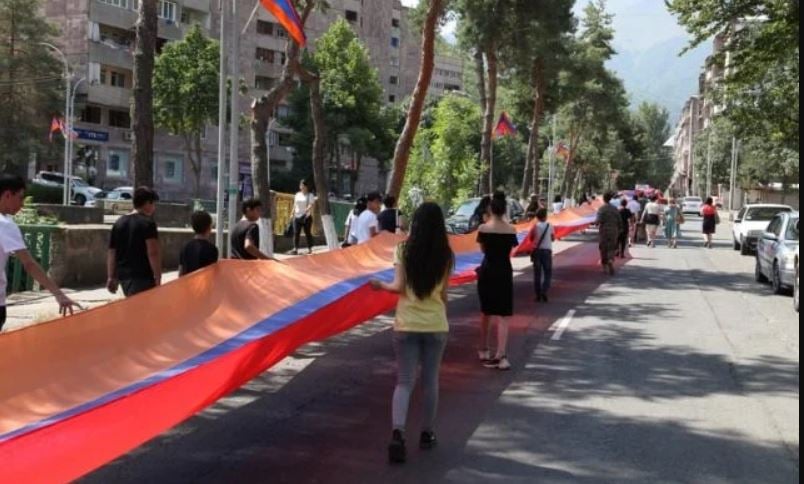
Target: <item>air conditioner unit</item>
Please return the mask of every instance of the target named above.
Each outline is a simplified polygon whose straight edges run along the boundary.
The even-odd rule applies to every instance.
[[[133,142],[135,137],[133,131],[125,131],[122,136],[123,140],[127,142]]]

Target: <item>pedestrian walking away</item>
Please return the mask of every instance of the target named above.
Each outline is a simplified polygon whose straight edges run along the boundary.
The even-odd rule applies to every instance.
[[[26,186],[25,181],[17,175],[1,174],[0,179],[0,269],[0,331],[1,333],[7,317],[6,299],[7,283],[6,268],[9,257],[12,255],[18,259],[27,273],[43,287],[53,294],[59,306],[60,314],[64,316],[73,314],[74,308],[81,309],[80,305],[65,295],[62,291],[47,275],[31,255],[26,246],[20,229],[12,218],[23,208]]]
[[[395,234],[403,231],[403,218],[401,212],[396,206],[397,201],[395,197],[391,195],[387,195],[383,201],[384,208],[377,217],[379,230],[390,233]]]
[[[114,295],[120,287],[127,298],[162,285],[162,258],[157,225],[153,218],[159,198],[155,191],[146,187],[137,188],[133,196],[134,212],[122,217],[113,225],[107,258],[107,289]]]
[[[373,192],[366,197],[367,201],[367,208],[357,219],[355,233],[358,244],[366,243],[379,234],[379,224],[377,216],[380,212],[382,200],[381,195],[377,192]]]
[[[642,215],[642,206],[635,195],[628,203],[628,209],[634,217],[634,222],[630,224],[629,247],[633,247],[633,244],[637,243],[638,228],[638,224],[639,220]]]
[[[554,228],[547,222],[548,214],[546,209],[541,209],[536,213],[537,222],[532,229],[531,239],[537,242],[531,255],[531,260],[533,264],[535,298],[536,302],[548,302],[548,294],[551,287],[553,272],[553,243],[555,240],[555,235]]]
[[[213,222],[210,214],[204,211],[196,211],[191,218],[191,225],[194,231],[195,235],[194,239],[187,243],[182,250],[180,254],[180,258],[179,277],[185,276],[217,262],[219,257],[219,252],[217,247],[209,241],[212,230],[212,226]]]
[[[629,246],[630,234],[632,233],[632,229],[635,225],[636,217],[630,210],[628,207],[629,203],[625,198],[620,203],[619,211],[621,218],[621,223],[618,241],[618,256],[624,259],[627,255],[627,250]]]
[[[659,228],[661,224],[661,219],[663,212],[661,205],[658,202],[658,196],[653,195],[645,208],[642,221],[646,225],[647,239],[647,246],[655,248]]]
[[[704,246],[707,248],[713,248],[713,235],[717,232],[717,227],[720,223],[720,219],[717,208],[714,206],[714,198],[710,197],[706,199],[704,206],[701,211],[701,214],[703,218],[703,224]]]
[[[494,195],[491,205],[491,220],[480,226],[477,240],[483,250],[484,258],[478,270],[478,291],[482,312],[493,323],[497,325],[497,347],[495,356],[484,363],[487,368],[509,370],[510,364],[507,357],[508,327],[508,318],[513,315],[513,270],[510,253],[518,244],[515,228],[506,221],[507,205],[505,194],[499,192]],[[480,347],[481,355],[490,354],[489,347]],[[481,340],[487,339],[481,336]]]
[[[233,259],[246,260],[275,260],[262,252],[259,250],[260,244],[259,229],[258,222],[262,214],[262,205],[260,201],[252,198],[244,201],[242,205],[243,218],[234,227],[230,238]]]
[[[347,248],[353,245],[357,244],[357,236],[356,231],[358,218],[367,208],[368,203],[366,197],[361,197],[356,201],[354,209],[350,211],[344,226],[345,227],[344,234],[344,241],[341,248]]]
[[[312,233],[313,214],[316,198],[311,192],[308,182],[303,179],[300,183],[299,190],[294,197],[293,212],[293,230],[294,244],[293,255],[298,255],[302,231],[304,232],[308,247],[308,253],[312,255],[314,243]]]
[[[599,227],[599,243],[601,262],[604,269],[611,275],[615,274],[614,261],[616,256],[622,221],[620,212],[610,204],[614,194],[608,193],[604,195],[604,204],[599,210],[597,216],[597,223]]]
[[[684,216],[680,207],[677,203],[676,199],[671,198],[668,206],[665,210],[664,216],[665,224],[665,236],[668,242],[668,247],[673,248],[678,248],[678,241],[681,236],[681,228],[685,221]]]
[[[424,421],[419,444],[421,449],[432,449],[437,443],[435,428],[439,397],[439,373],[449,329],[447,314],[447,295],[448,281],[454,267],[454,255],[449,244],[444,217],[440,207],[436,204],[427,202],[415,211],[408,240],[397,247],[394,259],[395,274],[393,282],[372,281],[371,286],[377,290],[384,290],[399,294],[393,333],[394,348],[397,361],[397,382],[392,399],[392,435],[388,450],[390,463],[405,463],[407,456],[405,439],[409,406],[416,379],[417,370],[421,365],[421,378],[423,389]]]

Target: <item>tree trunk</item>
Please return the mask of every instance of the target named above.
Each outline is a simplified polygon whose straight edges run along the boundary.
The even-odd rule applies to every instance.
[[[529,141],[528,156],[532,157],[530,165],[533,167],[532,182],[534,189],[534,193],[541,191],[540,185],[541,163],[542,158],[539,144],[540,128],[543,119],[545,107],[545,95],[546,89],[544,73],[544,62],[541,58],[534,61],[532,68],[532,81],[534,101],[534,108],[531,121],[531,132]]]
[[[134,69],[132,127],[134,138],[132,145],[132,156],[134,164],[134,187],[142,186],[153,187],[154,181],[154,128],[153,105],[153,74],[155,61],[158,25],[157,8],[157,0],[140,0],[139,5],[138,19],[135,26],[136,40],[134,56]]]
[[[493,169],[492,164],[492,152],[493,148],[492,143],[494,128],[497,94],[498,74],[498,67],[496,53],[496,45],[493,41],[486,52],[487,68],[488,87],[486,95],[487,99],[485,112],[481,146],[481,162],[482,166],[481,175],[481,191],[484,193],[492,193],[495,188],[492,184],[492,173]]]
[[[526,154],[525,164],[523,172],[523,176],[521,194],[521,200],[529,200],[529,192],[531,176],[530,163],[532,157],[530,153],[531,149],[529,145],[527,156]],[[534,194],[538,188],[535,187],[534,186]]]
[[[476,49],[474,56],[475,66],[475,72],[478,84],[479,100],[481,113],[485,113],[487,104],[487,95],[485,71],[485,63],[483,50],[479,45]],[[482,180],[483,176],[483,148],[485,139],[481,138],[480,152],[480,156],[478,160],[480,177],[477,182],[476,191],[477,191],[476,195],[483,195],[483,184]]]
[[[252,151],[251,155],[252,171],[252,183],[254,196],[260,200],[264,208],[263,213],[265,217],[261,221],[261,226],[270,228],[272,215],[274,211],[271,194],[267,136],[271,119],[280,103],[292,92],[296,85],[295,74],[299,64],[300,49],[295,42],[289,40],[286,46],[286,59],[281,78],[268,94],[252,102],[251,137]],[[302,25],[304,25],[318,2],[310,0],[305,4],[305,8],[301,14]]]
[[[320,88],[320,78],[316,77],[309,82],[311,112],[314,128],[313,157],[313,167],[316,189],[318,196],[317,202],[328,249],[335,250],[339,247],[338,237],[331,211],[329,200],[329,186],[326,173],[325,161],[326,143],[326,127],[323,109],[323,101]]]
[[[422,59],[420,73],[407,116],[406,123],[395,150],[393,167],[389,176],[388,193],[399,200],[404,181],[412,147],[421,119],[434,68],[435,44],[438,25],[444,13],[445,0],[431,0],[422,32]]]
[[[184,137],[185,147],[187,155],[194,178],[194,198],[200,198],[200,185],[201,181],[203,153],[201,143],[201,133],[193,133],[191,134],[185,134]]]

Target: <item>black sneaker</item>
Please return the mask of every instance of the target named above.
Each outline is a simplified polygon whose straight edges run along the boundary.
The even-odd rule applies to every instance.
[[[434,449],[437,445],[437,439],[433,431],[425,431],[421,433],[420,442],[420,449],[427,450]]]
[[[546,303],[550,302],[549,301],[548,298],[549,297],[545,294],[541,296],[541,302]]]
[[[391,442],[388,447],[389,461],[392,464],[401,464],[406,462],[406,450],[405,441],[401,431],[397,430],[394,430],[392,436]]]

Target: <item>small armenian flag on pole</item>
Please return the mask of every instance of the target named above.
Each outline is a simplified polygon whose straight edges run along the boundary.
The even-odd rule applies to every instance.
[[[509,136],[513,137],[517,134],[517,130],[511,121],[507,113],[503,112],[498,123],[494,133],[496,138],[501,138]]]

